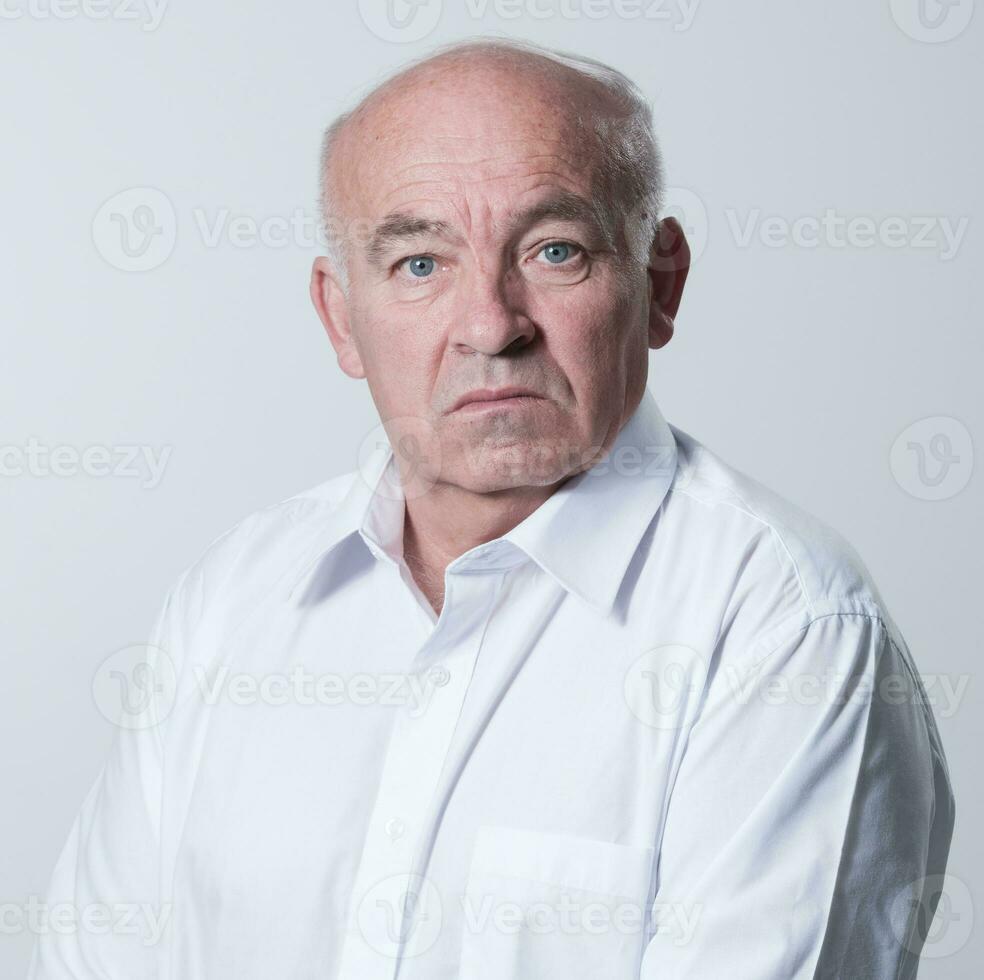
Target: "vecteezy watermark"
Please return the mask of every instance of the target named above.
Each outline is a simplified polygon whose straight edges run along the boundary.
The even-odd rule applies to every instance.
[[[755,700],[764,705],[776,707],[793,704],[803,706],[834,705],[878,701],[887,705],[924,704],[931,706],[938,717],[949,718],[956,714],[964,701],[972,675],[920,674],[921,689],[915,686],[908,672],[890,672],[878,677],[834,671],[773,674],[739,670],[733,665],[725,665],[722,674],[732,699],[742,706]]]
[[[372,34],[384,41],[396,43],[410,43],[427,37],[439,24],[443,7],[443,0],[358,0],[358,9],[363,22]]]
[[[505,445],[496,445],[478,437],[471,439],[453,431],[443,437],[429,419],[418,416],[399,416],[375,426],[360,443],[357,460],[358,471],[366,484],[385,500],[415,499],[427,493],[441,477],[443,466],[454,467],[457,476],[493,477],[505,484],[531,480],[530,475],[572,475],[583,472],[586,478],[596,479],[610,473],[627,478],[649,478],[676,473],[676,444],[586,446],[564,439],[519,440]],[[383,468],[383,460],[391,450],[395,465]]]
[[[974,457],[972,437],[966,427],[957,419],[946,416],[934,416],[917,420],[900,433],[892,445],[889,456],[890,467],[897,483],[905,492],[918,499],[928,501],[939,501],[949,499],[960,493],[968,484],[973,473]]]
[[[447,685],[451,679],[450,671],[443,665],[434,665],[425,671],[414,673],[359,673],[348,675],[333,673],[313,673],[302,664],[295,664],[289,670],[258,675],[247,672],[234,672],[228,664],[221,664],[208,669],[200,665],[194,665],[193,672],[203,702],[210,708],[222,702],[239,706],[265,705],[274,707],[290,705],[327,707],[347,704],[362,707],[374,706],[403,708],[411,718],[417,718],[426,712],[436,690]]]
[[[173,709],[177,694],[177,676],[174,663],[165,650],[149,645],[136,644],[119,649],[103,660],[93,675],[92,694],[96,707],[107,720],[123,729],[135,731],[152,728],[164,721]]]
[[[0,477],[65,478],[84,476],[99,478],[141,479],[141,489],[154,489],[159,485],[173,450],[173,446],[164,446],[158,451],[148,445],[92,445],[81,448],[67,444],[49,445],[31,436],[24,445],[0,445]]]
[[[756,206],[745,212],[729,207],[722,214],[730,236],[737,248],[869,250],[875,248],[935,254],[943,263],[956,259],[969,231],[970,217],[924,214],[874,216],[842,213],[834,208],[795,216],[768,214]],[[368,216],[330,217],[324,225],[316,214],[298,205],[287,213],[259,215],[223,207],[192,207],[187,225],[204,249],[287,249],[341,253],[365,248],[372,238],[377,222]],[[168,196],[156,188],[136,187],[115,194],[99,208],[92,222],[92,239],[102,258],[114,268],[128,272],[146,272],[160,267],[173,253],[178,237],[178,215]],[[681,225],[689,248],[691,264],[697,262],[708,248],[712,219],[701,196],[690,188],[674,186],[666,188],[661,219],[673,218]],[[658,255],[655,262],[673,265],[682,242],[666,234],[666,252]],[[626,217],[626,226],[637,227],[645,204],[641,202]]]
[[[975,6],[975,0],[890,0],[890,7],[893,19],[900,29],[912,39],[926,43],[939,43],[952,40],[964,32],[972,20]]]
[[[591,21],[612,18],[633,22],[643,21],[667,25],[677,32],[686,31],[693,25],[701,0],[464,0],[463,4],[456,4],[456,11],[475,21],[486,20],[491,16],[511,23],[521,19],[539,22],[550,20]],[[435,30],[443,13],[443,0],[359,0],[358,6],[364,25],[377,37],[387,42],[406,43],[422,40]]]
[[[793,705],[808,707],[878,702],[892,706],[907,704],[929,705],[939,718],[951,718],[958,712],[966,697],[972,675],[921,674],[917,685],[909,671],[888,672],[878,676],[837,671],[772,673],[725,663],[718,672],[716,685],[734,704],[742,706],[755,702],[770,707]],[[648,727],[669,731],[681,728],[692,720],[708,678],[707,660],[692,648],[684,645],[660,645],[647,650],[631,664],[624,677],[624,697],[633,715]]]
[[[868,249],[878,246],[893,249],[932,250],[937,252],[941,261],[950,261],[956,257],[969,225],[969,217],[950,218],[946,216],[890,216],[879,219],[864,215],[846,216],[829,207],[818,215],[803,215],[791,219],[780,215],[763,216],[761,209],[753,208],[744,216],[734,209],[726,210],[725,215],[734,241],[739,248],[747,248],[756,243],[772,249],[788,248],[813,249],[823,247],[835,249]]]
[[[100,206],[92,221],[93,242],[100,255],[112,267],[125,272],[147,272],[162,266],[173,253],[178,238],[178,218],[175,207],[167,195],[157,188],[136,187],[115,194]],[[214,208],[196,207],[191,210],[191,224],[202,246],[210,250],[228,247],[238,250],[257,248],[275,249],[296,248],[325,251],[332,246],[366,242],[373,226],[365,219],[333,219],[327,227],[322,227],[317,215],[297,206],[290,213],[261,216],[234,211],[227,207]]]
[[[647,907],[631,901],[586,899],[582,895],[561,889],[560,894],[548,900],[521,902],[502,899],[496,896],[467,894],[462,898],[465,932],[476,935],[491,931],[505,935],[526,934],[538,936],[557,934],[569,936],[638,935],[645,931],[648,935],[661,935],[674,945],[682,946],[690,943],[696,931],[702,911],[701,904],[657,901]]]
[[[456,900],[461,904],[463,933],[470,936],[488,934],[536,936],[562,935],[583,937],[660,935],[678,947],[692,942],[704,907],[699,903],[657,901],[645,905],[614,896],[595,896],[544,881],[538,897],[517,901],[481,888],[471,888]],[[371,949],[384,956],[409,958],[427,952],[437,940],[445,918],[442,897],[435,885],[424,876],[410,873],[390,876],[373,885],[358,905],[357,918],[361,935]]]
[[[117,903],[93,903],[77,906],[69,902],[49,903],[36,896],[30,896],[25,903],[0,903],[0,934],[7,935],[31,934],[38,936],[53,934],[61,936],[84,934],[92,935],[137,936],[144,947],[156,946],[163,936],[172,913],[172,906],[166,903],[158,907],[148,903],[121,902]]]
[[[468,472],[475,474],[488,473],[491,464],[498,479],[507,483],[529,481],[529,474],[537,474],[539,479],[548,474],[564,475],[584,473],[584,479],[598,479],[610,473],[627,478],[652,478],[661,475],[673,475],[676,463],[676,446],[657,444],[641,446],[625,445],[609,447],[576,445],[566,440],[542,439],[531,443],[519,442],[508,446],[491,448],[481,440],[461,446],[461,459]],[[451,454],[444,450],[444,458]]]
[[[891,907],[890,920],[897,939],[901,945],[915,953],[921,951],[922,959],[941,959],[955,954],[965,946],[972,934],[974,919],[974,904],[970,890],[963,881],[951,874],[921,878],[900,890]]]
[[[664,731],[672,731],[684,727],[693,716],[707,680],[708,668],[706,658],[693,648],[683,644],[665,644],[648,649],[632,663],[624,678],[623,691],[625,701],[633,715],[646,726]]]
[[[879,247],[895,251],[905,249],[918,252],[935,252],[940,260],[946,262],[956,259],[970,225],[970,217],[927,214],[874,216],[844,214],[831,207],[817,213],[795,215],[767,214],[757,206],[744,213],[734,208],[725,209],[723,214],[731,239],[738,248],[744,249],[756,246],[772,249],[790,248],[812,250],[821,248],[863,250]],[[690,250],[692,264],[701,258],[710,242],[712,219],[702,197],[691,189],[677,186],[666,188],[662,218],[675,218],[683,228]]]
[[[690,250],[691,263],[698,261],[707,248],[710,232],[710,223],[707,209],[700,195],[691,189],[678,186],[666,188],[661,219],[673,218],[680,224]]]
[[[391,418],[373,428],[360,443],[357,455],[357,466],[361,477],[381,498],[389,500],[416,499],[429,492],[440,477],[443,453],[441,441],[431,423],[424,418],[409,415]],[[393,453],[393,465],[382,470],[378,469],[382,459],[391,448]]]
[[[686,31],[693,25],[701,0],[464,0],[464,6],[469,16],[476,20],[485,19],[491,12],[500,19],[509,20],[527,19],[536,21],[555,20],[571,21],[613,19],[629,21],[649,21],[668,25],[678,32]]]
[[[9,20],[31,19],[40,21],[57,20],[61,21],[82,19],[95,21],[140,22],[141,30],[148,33],[155,31],[161,26],[169,0],[0,0],[0,19]]]
[[[174,208],[168,197],[159,189],[147,187],[134,187],[116,194],[103,203],[93,218],[92,227],[93,244],[104,260],[116,269],[128,272],[146,272],[161,266],[172,254],[177,238],[177,221]]]
[[[200,238],[206,248],[217,248],[226,243],[236,249],[246,249],[258,246],[274,249],[280,249],[293,246],[304,248],[326,247],[331,239],[343,237],[339,229],[340,221],[325,232],[316,216],[298,206],[288,215],[270,215],[260,218],[252,214],[234,213],[227,207],[218,208],[213,212],[200,207],[193,210],[192,217]]]
[[[443,922],[443,910],[440,893],[426,877],[414,874],[396,874],[374,884],[359,903],[357,917],[360,933],[369,947],[383,957],[407,959],[421,955],[433,946],[440,934]]]

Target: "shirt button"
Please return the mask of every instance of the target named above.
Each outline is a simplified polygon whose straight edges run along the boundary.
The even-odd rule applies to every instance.
[[[391,818],[386,823],[384,829],[387,836],[393,841],[397,841],[404,835],[406,827],[404,822],[398,818]]]
[[[436,687],[444,687],[450,682],[450,672],[444,665],[435,665],[429,669],[428,676],[432,684]]]

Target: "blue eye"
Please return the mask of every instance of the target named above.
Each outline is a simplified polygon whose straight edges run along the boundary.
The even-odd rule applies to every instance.
[[[435,261],[431,256],[424,255],[410,257],[407,261],[409,270],[413,276],[421,278],[428,276],[434,271],[435,265]]]
[[[559,264],[564,262],[570,257],[572,250],[572,246],[567,243],[561,242],[554,242],[547,245],[542,249],[542,253],[551,264]]]

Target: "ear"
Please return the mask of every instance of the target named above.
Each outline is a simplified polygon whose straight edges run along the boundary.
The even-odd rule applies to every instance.
[[[352,335],[346,295],[329,260],[323,256],[318,256],[313,263],[310,285],[310,293],[313,304],[333,346],[341,369],[352,378],[365,378],[366,374]]]
[[[668,217],[660,222],[651,250],[647,270],[650,286],[649,345],[653,349],[658,349],[666,345],[672,337],[674,329],[674,320],[679,308],[684,287],[690,269],[691,253],[683,230],[676,218]]]

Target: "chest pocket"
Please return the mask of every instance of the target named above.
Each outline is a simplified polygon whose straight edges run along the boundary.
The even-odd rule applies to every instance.
[[[466,887],[460,980],[566,980],[637,975],[647,934],[646,907],[653,867],[654,849],[606,842],[592,839],[503,827],[480,827],[477,837]]]

